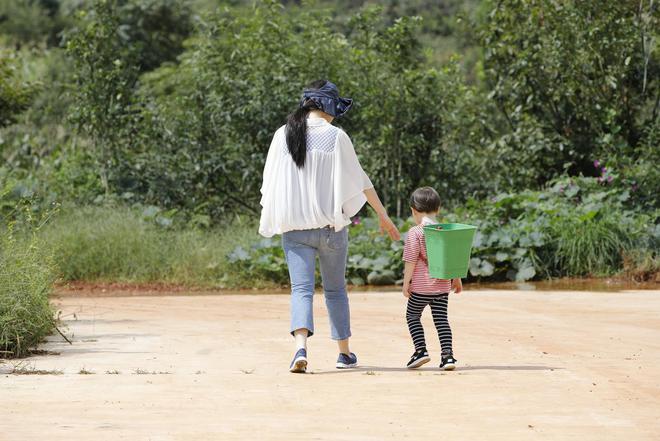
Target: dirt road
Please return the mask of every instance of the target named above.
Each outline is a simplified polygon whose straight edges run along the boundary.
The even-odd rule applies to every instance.
[[[427,310],[424,317],[427,339],[434,358],[427,368],[415,372],[402,369],[412,350],[404,319],[404,300],[399,293],[351,293],[353,335],[352,348],[359,356],[361,368],[350,371],[335,370],[336,346],[330,339],[323,298],[316,296],[316,335],[309,341],[310,375],[296,375],[286,372],[294,349],[288,328],[288,296],[282,295],[124,297],[65,297],[55,301],[74,339],[72,347],[55,337],[41,348],[61,353],[24,359],[17,371],[44,370],[44,375],[10,375],[17,361],[0,363],[0,441],[57,440],[310,440],[531,440],[660,440],[660,291],[610,293],[474,291],[450,298],[450,318],[455,336],[454,345],[460,368],[452,373],[437,371],[439,345]]]

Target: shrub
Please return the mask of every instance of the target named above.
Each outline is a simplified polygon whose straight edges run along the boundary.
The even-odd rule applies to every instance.
[[[235,213],[257,214],[259,207],[259,192],[261,173],[272,135],[298,103],[301,88],[312,79],[327,78],[336,81],[343,93],[355,99],[355,110],[340,122],[355,139],[355,145],[387,206],[402,212],[404,195],[427,179],[437,180],[435,173],[466,181],[456,164],[443,158],[454,139],[447,141],[448,114],[466,92],[456,62],[442,69],[429,67],[417,37],[418,19],[403,17],[388,26],[379,9],[368,9],[351,18],[343,34],[332,24],[330,11],[317,8],[286,8],[272,0],[261,0],[247,12],[244,8],[222,9],[201,21],[196,35],[187,42],[176,63],[167,62],[150,72],[141,71],[142,43],[122,37],[122,12],[115,2],[96,2],[68,43],[78,83],[73,115],[81,131],[91,138],[99,176],[107,193],[130,194],[134,201],[208,215],[215,223]],[[311,51],[308,41],[317,42]]]
[[[468,278],[474,280],[511,280],[520,281],[568,276],[603,276],[623,272],[633,279],[645,280],[652,279],[658,271],[658,252],[660,241],[660,228],[655,225],[657,216],[645,215],[626,207],[630,196],[629,191],[592,178],[561,178],[543,190],[501,194],[488,200],[474,200],[453,212],[440,213],[444,221],[470,223],[479,227],[474,240]],[[373,284],[391,284],[399,281],[403,271],[402,242],[393,242],[378,234],[377,221],[371,218],[363,218],[349,227],[349,254],[347,266],[347,280],[354,285]],[[228,257],[238,271],[286,285],[288,279],[287,269],[278,240],[270,239],[263,240],[255,239],[252,245],[236,248]],[[398,222],[402,232],[406,232],[413,223],[409,220]]]
[[[52,309],[48,299],[54,280],[54,273],[49,255],[43,251],[42,244],[34,237],[26,241],[17,239],[11,229],[0,226],[0,287],[0,357],[20,357],[26,355],[30,349],[42,341],[54,329],[55,323]]]
[[[507,165],[521,158],[529,167],[511,167],[514,181],[521,172],[542,184],[568,171],[572,175],[592,175],[594,156],[626,156],[637,159],[643,157],[641,148],[649,139],[648,127],[658,127],[659,57],[650,48],[658,35],[660,20],[657,7],[652,4],[612,0],[589,3],[573,1],[561,2],[547,0],[486,1],[489,12],[481,24],[480,43],[484,50],[484,72],[491,98],[495,101],[506,128],[503,143],[499,144],[502,164]]]
[[[630,195],[629,191],[592,178],[561,178],[542,191],[525,191],[518,193],[502,194],[488,201],[472,201],[449,218],[475,224],[479,227],[474,244],[470,273],[473,277],[517,280],[521,281],[537,277],[547,278],[558,276],[610,275],[623,269],[623,257],[634,249],[647,250],[652,256],[657,248],[652,227],[657,216],[643,214],[626,207]]]

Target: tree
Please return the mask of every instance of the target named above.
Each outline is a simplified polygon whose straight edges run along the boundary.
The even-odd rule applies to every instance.
[[[532,0],[490,1],[490,12],[481,30],[481,42],[485,51],[484,63],[489,97],[495,101],[508,127],[503,136],[502,151],[509,159],[517,156],[534,167],[535,182],[541,183],[567,170],[571,174],[594,175],[593,159],[603,156],[639,156],[639,147],[645,145],[649,128],[660,124],[660,61],[654,45],[660,35],[660,9],[654,2],[609,0],[598,2]]]
[[[119,178],[118,173],[123,158],[122,151],[129,148],[133,119],[133,94],[138,78],[137,51],[122,38],[121,25],[116,1],[108,0],[98,0],[89,12],[81,11],[79,15],[81,27],[74,30],[67,44],[67,50],[74,62],[76,87],[71,119],[81,131],[91,138],[94,155],[97,161],[99,176],[106,194],[111,192],[111,183]]]

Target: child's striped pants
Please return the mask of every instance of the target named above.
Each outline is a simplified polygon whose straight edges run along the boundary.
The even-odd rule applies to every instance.
[[[448,355],[453,354],[452,349],[452,334],[447,315],[448,301],[448,293],[432,295],[427,295],[411,293],[407,305],[406,318],[409,330],[416,350],[426,347],[423,327],[421,323],[421,316],[424,309],[428,304],[430,306],[435,326],[441,343],[442,355]]]

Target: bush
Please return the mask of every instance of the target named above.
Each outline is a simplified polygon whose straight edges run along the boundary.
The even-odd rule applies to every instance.
[[[356,219],[349,228],[349,251],[346,274],[347,282],[359,286],[367,284],[376,285],[383,285],[394,284],[400,279],[403,269],[403,264],[401,260],[402,242],[393,242],[379,233],[377,220],[370,218]],[[262,238],[252,242],[248,246],[242,245],[237,247],[227,256],[229,263],[233,265],[233,270],[246,275],[244,280],[248,281],[259,280],[270,281],[282,286],[288,285],[289,281],[288,269],[279,238]],[[320,283],[320,266],[316,265],[316,278]],[[404,224],[406,229],[411,224]]]
[[[286,115],[297,106],[302,87],[312,79],[327,78],[336,81],[344,94],[355,99],[355,110],[340,122],[355,139],[355,145],[387,206],[401,213],[404,195],[420,184],[435,184],[440,174],[450,182],[453,178],[465,180],[453,161],[444,160],[446,150],[455,144],[446,131],[452,107],[467,93],[455,62],[442,69],[429,67],[416,34],[419,24],[416,18],[404,17],[389,25],[378,9],[365,10],[352,18],[342,34],[332,24],[330,11],[313,8],[286,8],[272,0],[261,0],[247,12],[244,8],[224,9],[201,21],[196,35],[187,42],[176,63],[167,62],[151,72],[140,71],[141,44],[121,37],[122,21],[121,11],[111,2],[97,2],[67,45],[76,69],[78,85],[73,115],[81,131],[91,138],[99,174],[107,193],[131,194],[134,201],[208,215],[215,223],[235,213],[257,214],[259,207],[259,190],[264,160],[274,131],[284,123]],[[309,41],[315,41],[314,50],[310,50]]]
[[[660,229],[655,224],[658,216],[645,215],[626,207],[630,197],[629,191],[594,178],[561,178],[542,191],[524,191],[519,193],[501,194],[489,200],[474,200],[452,212],[440,213],[445,221],[469,223],[478,226],[474,242],[468,279],[486,281],[509,280],[521,281],[568,276],[603,276],[623,272],[633,279],[651,280],[657,272]],[[393,242],[378,234],[376,219],[365,218],[350,227],[349,254],[346,279],[354,285],[395,283],[403,275],[402,242]],[[249,247],[241,246],[229,256],[239,270],[284,284],[288,281],[286,265],[278,240],[257,240]],[[408,221],[399,221],[400,230],[406,232],[412,224]]]
[[[657,216],[641,214],[626,207],[630,194],[610,184],[597,182],[594,178],[563,178],[543,190],[500,195],[489,200],[475,200],[454,211],[441,213],[445,221],[470,223],[478,226],[469,271],[469,280],[525,280],[567,276],[602,276],[624,272],[637,281],[652,279],[657,272],[660,229],[655,224]],[[174,211],[162,211],[155,207],[118,207],[69,208],[40,232],[42,238],[54,250],[59,273],[64,280],[143,282],[159,282],[223,288],[261,288],[287,285],[289,280],[287,266],[279,238],[261,238],[256,231],[256,224],[239,219],[224,228],[200,228],[180,223],[182,218]],[[402,242],[394,242],[379,234],[376,220],[370,217],[355,220],[349,228],[349,255],[346,274],[348,282],[354,285],[399,283],[403,271]],[[412,224],[410,220],[399,220],[399,227],[404,234]],[[208,226],[208,219],[203,216],[193,219],[194,225]]]
[[[636,159],[644,157],[641,147],[648,143],[649,128],[659,126],[660,118],[657,96],[660,92],[660,58],[651,48],[660,28],[660,9],[651,4],[613,0],[594,2],[535,0],[491,1],[484,2],[489,11],[480,26],[480,44],[484,51],[484,75],[490,99],[496,104],[504,127],[502,139],[499,143],[501,172],[508,171],[516,185],[542,184],[567,172],[573,175],[593,176],[592,161],[599,156],[624,156]],[[515,163],[528,166],[505,168]]]
[[[48,299],[54,280],[54,273],[49,255],[43,251],[42,244],[34,237],[27,241],[17,240],[11,229],[0,226],[0,287],[0,357],[21,357],[27,354],[30,349],[40,343],[54,329],[55,323],[52,309]]]
[[[563,276],[610,275],[623,270],[623,258],[633,250],[644,250],[645,255],[654,256],[657,252],[657,229],[653,228],[658,216],[641,213],[626,207],[631,195],[629,191],[593,178],[564,178],[556,181],[543,191],[524,191],[519,193],[503,194],[491,199],[489,203],[482,201],[472,201],[449,218],[475,224],[479,227],[475,240],[470,270],[472,276],[480,278],[522,280]]]

